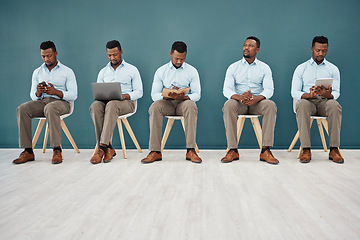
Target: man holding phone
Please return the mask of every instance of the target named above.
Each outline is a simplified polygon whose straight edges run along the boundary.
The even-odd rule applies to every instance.
[[[340,135],[342,112],[342,108],[336,100],[340,95],[340,74],[338,68],[333,64],[329,62],[325,59],[328,49],[328,39],[323,36],[317,36],[313,38],[311,50],[312,54],[311,59],[299,65],[296,69],[293,76],[291,92],[292,97],[298,101],[295,108],[297,121],[300,137],[301,146],[303,150],[299,159],[301,163],[307,163],[311,161],[310,123],[310,116],[315,115],[324,116],[328,118],[328,124],[330,147],[329,159],[336,163],[343,163],[344,161],[339,151],[340,141]],[[315,81],[321,78],[333,78],[333,83],[327,89],[322,85],[316,86]]]
[[[44,62],[40,67],[34,70],[32,77],[32,84],[30,94],[32,101],[21,104],[17,109],[17,116],[19,131],[19,147],[25,149],[18,158],[13,161],[14,164],[20,164],[35,160],[35,158],[32,147],[32,140],[31,119],[38,117],[45,117],[49,126],[51,147],[53,147],[53,154],[52,163],[57,164],[62,162],[61,137],[61,133],[60,116],[70,112],[70,101],[76,100],[77,96],[77,85],[74,73],[70,68],[60,63],[57,59],[57,51],[54,43],[50,41],[41,43],[40,48],[41,56]]]

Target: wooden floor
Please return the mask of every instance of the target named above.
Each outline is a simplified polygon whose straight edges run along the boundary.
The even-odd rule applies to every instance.
[[[258,150],[240,150],[240,160],[229,164],[220,163],[220,159],[225,155],[225,151],[215,150],[201,150],[200,155],[203,159],[203,164],[197,165],[185,160],[185,150],[165,150],[162,161],[147,165],[140,164],[140,160],[147,155],[147,150],[140,154],[135,150],[128,150],[128,160],[123,159],[121,150],[117,150],[118,154],[111,163],[94,165],[89,162],[93,150],[86,149],[77,155],[74,150],[64,150],[64,163],[57,165],[50,164],[52,150],[44,154],[35,149],[36,161],[20,165],[14,165],[10,162],[17,157],[21,150],[17,149],[0,149],[0,240],[30,239],[39,240],[121,239],[128,240],[184,240],[293,239],[360,239],[360,150],[341,150],[346,161],[342,166],[327,160],[328,154],[320,150],[313,150],[313,160],[308,164],[300,164],[296,158],[297,150],[289,153],[285,150],[273,150],[274,155],[281,161],[279,165],[275,166],[260,162]]]

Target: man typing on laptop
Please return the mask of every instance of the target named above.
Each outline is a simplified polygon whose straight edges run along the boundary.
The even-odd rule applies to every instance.
[[[136,67],[126,62],[122,58],[122,51],[120,43],[114,39],[106,44],[106,51],[110,62],[98,73],[97,83],[120,82],[122,94],[122,100],[100,100],[102,101],[96,100],[90,107],[90,113],[94,123],[95,130],[98,147],[98,151],[91,158],[90,163],[97,164],[103,160],[104,163],[110,162],[112,158],[116,155],[115,151],[111,145],[110,140],[115,127],[118,116],[126,114],[134,111],[135,107],[134,101],[142,97],[143,93],[142,83],[139,71]]]

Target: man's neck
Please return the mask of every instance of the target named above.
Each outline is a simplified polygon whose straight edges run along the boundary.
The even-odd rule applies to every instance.
[[[255,61],[256,57],[250,58],[248,58],[244,57],[246,61],[247,61],[249,65],[253,63]]]
[[[58,62],[57,60],[56,63],[52,64],[54,65],[48,66],[46,64],[47,69],[48,67],[49,73],[56,65],[57,67]]]
[[[113,65],[111,62],[111,65],[115,71],[122,63],[122,59],[117,65]]]
[[[323,60],[320,62],[314,59],[313,59],[316,64],[319,65],[325,61]]]

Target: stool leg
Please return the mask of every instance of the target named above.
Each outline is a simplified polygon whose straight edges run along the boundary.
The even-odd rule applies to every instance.
[[[257,140],[259,144],[260,150],[262,147],[262,133],[261,126],[259,120],[259,118],[257,117],[255,118],[251,118],[251,120],[255,134],[256,134]]]
[[[70,133],[64,121],[65,120],[61,120],[61,126],[65,134],[73,147],[77,153],[81,153],[80,152],[78,148],[75,143],[75,142]]]
[[[128,118],[126,118],[122,119],[122,120],[129,134],[137,149],[141,154],[142,151],[137,140],[135,136],[127,119]]]
[[[47,144],[49,132],[49,128],[48,123],[46,123],[45,132],[43,146],[43,153],[47,152],[46,151]]]
[[[164,133],[161,143],[161,153],[163,150],[165,145],[170,132],[174,122],[174,119],[173,118],[169,118],[167,122],[167,123]]]
[[[123,152],[124,158],[127,159],[126,149],[125,144],[124,136],[122,126],[121,119],[117,119],[117,122],[119,133],[120,138]]]
[[[292,152],[291,151],[295,145],[299,138],[299,130],[298,130],[294,137],[292,142],[290,146],[289,147],[288,152]]]
[[[326,141],[324,135],[323,127],[322,126],[321,119],[317,119],[317,121],[316,119],[319,131],[323,146],[325,152],[327,152],[327,148]]]

